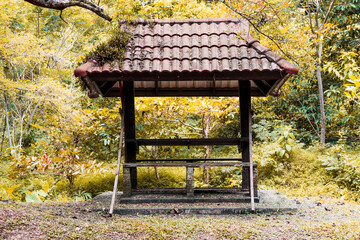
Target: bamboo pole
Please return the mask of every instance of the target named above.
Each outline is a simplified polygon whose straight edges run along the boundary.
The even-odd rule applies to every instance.
[[[117,161],[117,167],[115,177],[114,185],[111,203],[109,213],[110,216],[112,216],[115,202],[116,201],[116,197],[118,182],[119,175],[121,163],[122,149],[123,142],[124,124],[124,119],[123,112],[124,111],[120,110],[121,120],[121,124],[120,137],[118,154]]]
[[[124,114],[123,107],[124,101],[123,93],[122,84],[119,80],[120,93],[122,108],[123,109],[119,109],[119,111],[121,118],[121,124],[119,146],[117,161],[117,167],[115,176],[114,185],[111,203],[109,212],[109,216],[111,217],[113,213],[115,201],[116,201],[116,197],[118,182],[119,175],[121,163],[122,149],[123,144],[124,124]]]

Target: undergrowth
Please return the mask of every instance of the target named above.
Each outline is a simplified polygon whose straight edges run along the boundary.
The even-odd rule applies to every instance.
[[[360,201],[360,159],[358,146],[336,145],[325,148],[315,147],[306,148],[300,144],[294,144],[291,149],[287,151],[287,155],[280,155],[281,145],[271,142],[266,143],[258,143],[253,146],[253,159],[258,165],[258,179],[259,189],[274,189],[292,196],[325,196]],[[37,199],[42,201],[49,200],[87,200],[103,192],[112,191],[115,174],[115,164],[102,165],[107,170],[100,174],[86,173],[81,174],[76,178],[73,188],[69,192],[69,183],[65,178],[59,181],[54,175],[46,174],[20,175],[13,179],[6,170],[11,165],[10,160],[5,160],[0,163],[0,200],[7,200],[25,201]],[[138,168],[138,188],[181,188],[185,187],[186,168],[156,168]],[[201,168],[195,170],[195,187],[234,187],[241,186],[241,169],[237,167],[219,167],[210,169],[210,181],[208,185],[203,182],[203,172]],[[119,191],[122,191],[122,175],[120,172],[119,181]]]
[[[340,145],[330,146],[326,149],[319,147],[304,148],[301,144],[294,146],[290,152],[288,158],[280,157],[275,154],[277,148],[275,144],[254,146],[254,157],[256,162],[258,162],[259,184],[266,188],[276,189],[277,190],[293,196],[325,196],[346,199],[350,199],[358,201],[360,198],[360,184],[359,186],[360,175],[359,166],[360,168],[359,154],[356,148],[351,148],[345,145]]]

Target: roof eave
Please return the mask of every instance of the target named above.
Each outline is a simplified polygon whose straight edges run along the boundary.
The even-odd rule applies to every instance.
[[[82,77],[87,76],[88,72],[89,71],[97,65],[97,62],[95,60],[91,59],[90,58],[87,62],[81,65],[77,68],[74,71],[75,78],[76,77]]]
[[[276,63],[282,68],[287,72],[285,73],[297,75],[299,71],[298,67],[295,65],[289,62],[277,54],[273,52],[268,48],[260,44],[259,40],[255,39],[256,38],[249,37],[247,41],[248,46],[252,47],[253,48],[258,52],[265,55],[269,60],[274,62]]]
[[[271,71],[256,71],[221,71],[223,72],[215,71],[194,71],[172,72],[165,72],[151,71],[142,72],[110,71],[105,71],[99,72],[93,71],[86,74],[94,81],[98,82],[102,82],[133,81],[197,81],[210,80],[214,81],[231,80],[273,80],[277,81],[283,78],[287,73],[284,71],[275,70]]]

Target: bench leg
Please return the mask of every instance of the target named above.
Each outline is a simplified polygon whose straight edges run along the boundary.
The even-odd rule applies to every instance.
[[[187,196],[189,197],[193,197],[194,195],[194,168],[192,167],[187,167],[186,170],[186,186]]]
[[[131,196],[131,189],[132,189],[131,185],[130,168],[124,167],[123,170],[123,195],[124,197],[128,197]]]

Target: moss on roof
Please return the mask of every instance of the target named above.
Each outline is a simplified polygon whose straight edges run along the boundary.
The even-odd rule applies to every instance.
[[[91,59],[95,60],[99,66],[101,66],[108,62],[112,62],[116,59],[121,69],[126,50],[127,45],[131,37],[130,33],[126,31],[118,30],[111,36],[109,40],[101,43],[92,51],[86,54],[84,58],[85,60],[83,63]],[[87,90],[86,82],[80,78],[78,82],[79,85],[82,90]]]

